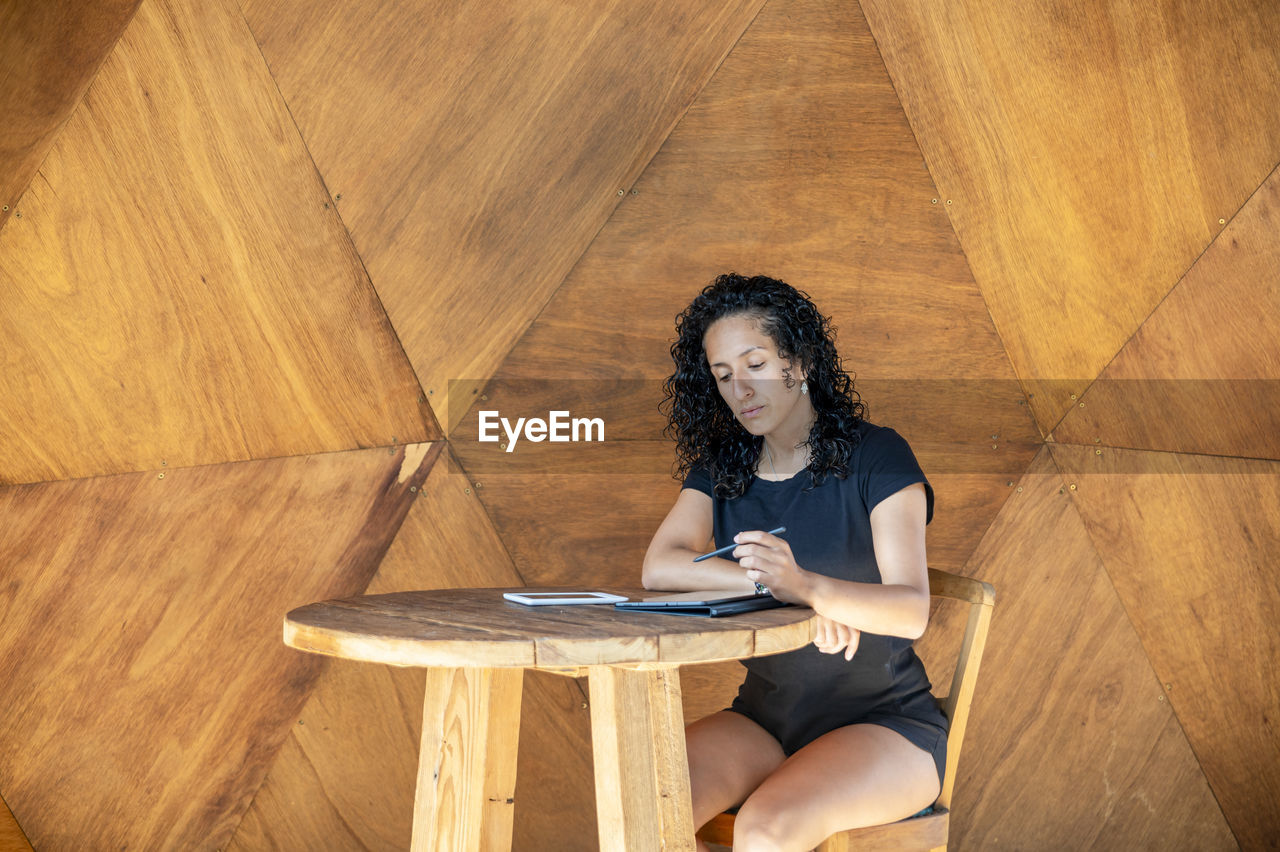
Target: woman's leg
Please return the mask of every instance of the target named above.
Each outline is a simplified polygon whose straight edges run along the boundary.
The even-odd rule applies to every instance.
[[[777,740],[756,723],[741,714],[730,711],[721,711],[690,724],[686,730],[686,745],[690,770],[693,820],[695,827],[700,827],[727,808],[742,803],[757,786],[783,763],[785,756]],[[699,848],[705,852],[706,846],[699,841]]]
[[[740,809],[734,828],[735,851],[811,850],[832,834],[852,828],[886,823],[909,817],[931,804],[941,790],[934,758],[891,729],[869,723],[837,728],[796,752],[758,786]]]

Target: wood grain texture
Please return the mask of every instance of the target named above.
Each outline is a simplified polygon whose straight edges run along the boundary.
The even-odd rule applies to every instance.
[[[1280,619],[1280,586],[1275,569],[1280,552],[1280,463],[1109,450],[1098,456],[1090,448],[1054,447],[1053,455],[1063,469],[1063,481],[1077,486],[1072,496],[1178,719],[1242,848],[1269,849],[1280,835],[1280,815],[1274,805],[1280,794],[1280,689],[1274,672],[1280,648],[1275,626]]]
[[[1280,459],[1280,300],[1280,172],[1276,170],[1269,177],[1109,365],[1053,434],[1058,442],[1260,458]]]
[[[161,848],[214,849],[226,844],[296,719],[322,667],[282,645],[278,627],[282,613],[305,601],[365,588],[440,447],[413,446],[391,454],[377,450],[166,471],[0,489],[0,512],[6,520],[0,546],[6,576],[0,594],[0,719],[0,789],[35,847],[42,849]]]
[[[759,8],[763,0],[633,3],[620,0],[567,4],[545,0],[502,5],[399,2],[323,6],[299,0],[245,0],[244,11],[329,188],[342,196],[338,206],[441,421],[452,381],[486,379],[560,283]]]
[[[422,670],[336,661],[326,669],[230,845],[232,852],[331,848],[399,851],[409,847],[426,675]],[[572,850],[596,848],[588,702],[577,682],[550,674],[525,673],[516,797],[514,848],[533,850],[553,847]],[[458,473],[455,461],[435,465],[417,500],[367,591],[380,594],[411,589],[518,585],[521,581],[468,481]]]
[[[10,220],[0,235],[0,288],[6,295],[0,317],[0,482],[44,481],[126,471],[290,455],[428,440],[439,436],[406,358],[325,189],[234,0],[144,2],[55,144],[23,201],[23,218]]]
[[[1162,848],[1231,849],[1237,846],[1130,622],[1047,451],[1026,474],[973,555],[965,573],[992,583],[999,593],[966,735],[952,802],[949,845],[962,849],[1051,848]],[[956,634],[944,617],[934,622],[919,644],[927,661],[932,637]],[[941,674],[929,671],[936,684]]]
[[[32,848],[21,828],[17,823],[7,805],[0,798],[0,852],[31,852]]]
[[[680,664],[709,662],[735,658],[745,647],[749,655],[776,653],[804,645],[812,638],[812,611],[806,607],[784,607],[741,614],[731,618],[679,618],[648,612],[621,612],[610,606],[527,606],[503,599],[503,593],[514,589],[441,589],[358,596],[309,604],[290,611],[285,618],[284,641],[293,648],[329,656],[401,666],[557,668],[638,663]],[[642,588],[601,588],[636,600],[646,594]]]
[[[453,852],[457,850],[499,850],[511,848],[523,672],[509,669],[461,669],[435,668],[427,670],[421,747],[416,787],[412,852]]]
[[[1025,383],[1041,429],[1049,432],[1071,406],[1069,395],[1083,391],[1208,245],[1280,159],[1280,113],[1266,107],[1280,97],[1280,9],[1266,0],[1235,0],[1206,12],[1198,3],[1180,2],[1038,7],[1015,14],[977,0],[945,4],[867,0],[862,4],[951,220],[1015,367]]]
[[[57,0],[53,2],[27,3],[17,2],[0,5],[0,114],[6,118],[0,125],[0,230],[16,208],[20,199],[57,136],[135,12],[140,0],[113,0],[89,6],[74,0]]]
[[[683,735],[684,729],[678,668],[635,671],[603,666],[591,668],[589,677],[600,849],[618,852],[639,849],[694,851],[694,829],[689,802],[689,770]],[[657,737],[657,731],[675,732],[676,736]]]

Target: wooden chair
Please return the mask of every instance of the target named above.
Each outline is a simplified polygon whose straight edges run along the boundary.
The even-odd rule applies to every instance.
[[[929,568],[930,595],[934,597],[955,599],[969,604],[967,625],[948,695],[937,700],[950,723],[946,766],[942,789],[930,812],[889,824],[849,830],[830,837],[818,847],[818,852],[851,852],[855,850],[890,850],[914,851],[945,850],[948,836],[950,803],[962,744],[987,633],[995,596],[994,588],[987,583]],[[708,843],[731,847],[734,816],[731,812],[717,816],[698,831],[698,837]]]

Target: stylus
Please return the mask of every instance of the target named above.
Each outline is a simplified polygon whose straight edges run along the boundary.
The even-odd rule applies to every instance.
[[[697,562],[726,554],[734,550],[738,546],[737,542],[715,550],[711,552],[695,557],[692,561]],[[786,527],[783,526],[776,529],[769,531],[769,535],[777,535],[786,531]]]

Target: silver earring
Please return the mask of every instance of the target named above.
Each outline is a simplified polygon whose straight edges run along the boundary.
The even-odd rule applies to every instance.
[[[808,395],[808,389],[807,380],[803,380],[801,386],[800,391],[802,395]]]

